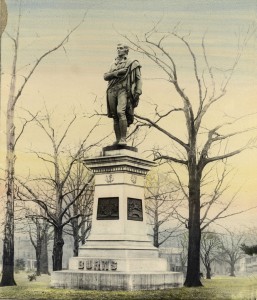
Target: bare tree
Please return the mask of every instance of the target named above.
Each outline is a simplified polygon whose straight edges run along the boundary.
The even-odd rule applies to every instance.
[[[225,262],[229,265],[230,269],[230,276],[235,276],[235,266],[238,261],[244,256],[244,253],[241,248],[241,244],[245,242],[246,238],[245,233],[243,233],[232,231],[227,229],[227,234],[222,235],[221,239],[220,250],[221,251],[220,256],[220,261]]]
[[[65,232],[73,237],[74,244],[73,245],[73,255],[78,257],[78,252],[80,243],[84,244],[90,232],[91,226],[91,222],[93,203],[93,199],[94,187],[92,183],[86,189],[67,211],[65,217],[72,220],[67,226],[67,229],[65,229]],[[91,175],[89,171],[85,167],[82,163],[77,163],[71,173],[68,179],[67,184],[67,198],[64,199],[66,206],[70,202],[76,197],[80,190],[86,182],[88,182],[89,178]],[[77,219],[72,217],[77,216]]]
[[[214,232],[202,232],[201,243],[201,254],[200,252],[202,262],[205,267],[206,271],[206,279],[211,279],[211,269],[212,263],[216,260],[218,260],[219,255],[220,239],[218,235]]]
[[[52,234],[50,229],[52,225],[46,221],[42,216],[45,212],[34,203],[28,202],[20,198],[19,188],[19,184],[17,185],[15,181],[15,189],[16,199],[14,207],[15,216],[14,220],[15,224],[15,233],[18,234],[29,236],[31,243],[35,250],[36,262],[36,273],[38,277],[42,274],[49,274],[48,259],[48,245],[51,238],[52,240]]]
[[[225,159],[220,162],[218,162],[210,168],[205,170],[206,171],[202,177],[200,185],[201,190],[200,219],[200,229],[202,233],[205,230],[213,223],[217,223],[222,220],[226,218],[241,214],[250,210],[254,208],[254,207],[246,209],[235,209],[236,202],[238,193],[241,187],[237,187],[239,189],[231,194],[230,187],[234,177],[233,173],[235,174],[234,170],[228,165],[227,159]],[[182,178],[176,171],[174,167],[169,163],[171,167],[172,171],[176,176],[178,184],[185,198],[189,200],[189,196],[187,192],[187,187]],[[187,229],[188,226],[188,219],[187,210],[180,208],[177,212],[177,218],[184,224]]]
[[[77,147],[66,143],[67,136],[75,122],[77,118],[76,114],[70,118],[70,121],[63,125],[60,133],[53,127],[52,120],[50,113],[46,111],[46,115],[41,118],[34,116],[37,124],[50,142],[51,148],[48,152],[35,151],[37,158],[44,162],[47,174],[41,176],[27,182],[19,180],[21,187],[19,191],[20,198],[31,201],[31,199],[43,209],[45,213],[41,217],[47,220],[53,226],[54,234],[53,253],[52,257],[53,261],[53,271],[62,270],[62,258],[64,241],[63,238],[63,228],[73,220],[80,217],[80,213],[68,216],[68,212],[75,203],[79,201],[93,180],[93,175],[88,176],[86,181],[74,186],[70,190],[70,181],[73,173],[76,169],[76,164],[80,163],[86,153],[91,149],[99,145],[108,136],[91,143],[89,141],[91,134],[98,125],[98,123],[92,126],[85,138],[81,141]],[[37,186],[40,193],[36,194],[32,189],[31,184],[37,182]]]
[[[186,232],[178,236],[178,242],[179,246],[181,249],[180,262],[182,271],[185,276],[186,274],[187,265],[188,251],[188,232]]]
[[[40,265],[40,273],[43,274],[50,274],[49,270],[48,255],[48,247],[50,242],[53,238],[53,232],[51,227],[49,223],[45,220],[43,220],[42,223],[43,223],[42,228],[41,248]]]
[[[9,286],[16,285],[14,278],[14,211],[15,193],[14,189],[15,167],[15,159],[16,161],[15,148],[18,140],[21,136],[24,129],[16,137],[15,128],[15,109],[18,102],[22,95],[25,88],[34,74],[40,63],[46,59],[51,54],[64,46],[68,41],[71,34],[84,22],[84,18],[71,30],[68,33],[56,46],[42,54],[36,61],[31,64],[31,68],[25,76],[22,84],[17,89],[17,65],[19,48],[20,30],[21,8],[19,11],[19,18],[17,32],[15,37],[9,36],[13,42],[14,48],[13,62],[12,67],[10,89],[7,107],[6,126],[6,144],[7,148],[6,161],[6,208],[4,232],[3,251],[3,262],[2,277],[0,285],[5,286]]]
[[[30,216],[29,214],[27,217],[30,221],[33,224],[29,224],[29,234],[30,240],[32,244],[35,249],[36,255],[36,264],[37,268],[36,273],[38,277],[42,274],[49,274],[48,261],[48,256],[47,247],[49,240],[50,235],[49,234],[50,223],[48,223],[45,218],[44,220],[42,217],[43,212],[37,216],[35,214]]]
[[[149,217],[149,222],[153,229],[153,240],[154,246],[158,248],[161,245],[170,238],[179,232],[177,232],[182,223],[178,222],[177,221],[176,209],[180,206],[182,201],[179,197],[178,189],[171,178],[169,173],[165,173],[158,170],[152,170],[148,175],[146,181],[146,197],[145,195],[146,203],[146,212]]]
[[[227,69],[217,68],[211,65],[205,45],[205,37],[199,44],[198,48],[194,48],[190,43],[190,35],[184,35],[179,33],[177,25],[171,32],[158,32],[158,23],[142,37],[136,36],[123,36],[130,44],[132,49],[145,56],[157,66],[164,75],[163,79],[174,88],[176,95],[180,102],[178,106],[174,107],[174,94],[169,107],[161,109],[159,105],[155,104],[155,109],[151,117],[136,115],[137,119],[143,124],[155,128],[169,139],[171,148],[169,152],[155,149],[154,154],[156,159],[169,161],[176,165],[182,166],[187,173],[188,215],[187,227],[189,232],[188,265],[186,279],[184,285],[189,287],[202,285],[199,278],[200,262],[201,218],[200,212],[201,208],[201,182],[208,165],[234,156],[251,147],[251,142],[247,142],[237,148],[227,147],[230,140],[254,128],[248,128],[236,130],[236,125],[242,118],[232,118],[227,115],[223,119],[217,118],[215,125],[208,123],[208,117],[214,105],[221,101],[225,97],[229,83],[241,57],[243,50],[256,28],[249,28],[244,36],[240,35],[237,44],[238,48],[235,53],[234,59]],[[189,90],[185,87],[188,80],[183,81],[183,77],[180,73],[182,64],[186,61],[186,67],[192,66],[192,73]],[[189,62],[185,60],[179,62],[179,57],[174,54],[171,45],[179,42],[187,54]],[[168,127],[169,121],[176,117],[179,123],[183,117],[184,131],[182,135],[179,126]],[[194,82],[195,91],[188,94]],[[158,98],[155,103],[160,103]]]

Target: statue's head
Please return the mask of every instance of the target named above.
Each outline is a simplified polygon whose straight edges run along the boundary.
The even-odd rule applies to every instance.
[[[119,57],[120,55],[120,57],[128,54],[129,50],[129,48],[126,44],[120,43],[118,44],[117,45],[117,53]]]

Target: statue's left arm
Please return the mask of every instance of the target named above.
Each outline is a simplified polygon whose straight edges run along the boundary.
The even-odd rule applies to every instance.
[[[134,61],[132,65],[131,71],[133,72],[132,81],[132,86],[134,85],[133,95],[134,101],[133,106],[136,107],[138,106],[139,98],[142,93],[142,86],[141,71],[141,67],[138,61]]]
[[[141,67],[137,67],[135,70],[135,80],[136,84],[135,91],[135,97],[137,94],[138,99],[139,97],[142,93],[142,82],[140,68]]]

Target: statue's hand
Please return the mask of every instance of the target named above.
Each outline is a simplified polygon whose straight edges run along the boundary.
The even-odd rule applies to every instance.
[[[122,76],[126,74],[128,68],[124,68],[117,70],[117,76]]]
[[[139,100],[140,95],[137,93],[135,93],[134,97],[134,101],[133,106],[134,108],[138,106]]]

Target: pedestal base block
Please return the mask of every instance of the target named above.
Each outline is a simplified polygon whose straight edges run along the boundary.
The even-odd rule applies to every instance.
[[[146,174],[155,164],[151,161],[144,159],[137,152],[137,148],[116,145],[103,148],[102,156],[84,159],[85,165],[95,173],[95,186],[91,233],[84,245],[80,247],[78,257],[71,258],[69,262],[69,270],[57,271],[52,274],[51,286],[57,288],[69,288],[93,290],[155,290],[183,286],[183,274],[176,272],[168,272],[167,260],[159,257],[158,249],[154,247],[147,234],[148,230],[146,219],[144,182]]]
[[[53,273],[51,281],[51,286],[57,288],[83,289],[88,290],[155,290],[172,288],[177,287],[181,287],[183,284],[183,277],[182,273],[176,272],[171,272],[137,273],[139,272],[134,273],[118,272],[116,273],[104,271],[95,272],[79,271],[73,271],[69,270],[67,271],[58,271]]]

